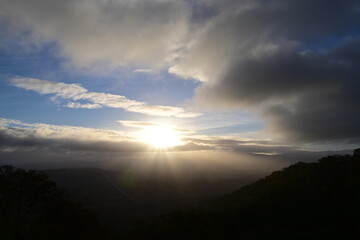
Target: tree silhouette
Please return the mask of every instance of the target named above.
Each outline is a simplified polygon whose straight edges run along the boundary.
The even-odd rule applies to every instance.
[[[56,184],[52,181],[48,179],[46,175],[37,171],[27,171],[7,165],[0,167],[0,233],[1,239],[11,240],[20,239],[64,239],[68,240],[75,239],[97,240],[106,239],[104,232],[94,214],[84,208],[78,203],[69,200],[66,191],[57,188]]]

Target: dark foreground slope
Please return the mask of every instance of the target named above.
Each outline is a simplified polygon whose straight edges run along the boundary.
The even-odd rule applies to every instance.
[[[297,163],[281,171],[275,172],[268,176],[229,195],[222,197],[212,204],[200,210],[177,212],[164,216],[156,222],[138,224],[133,230],[132,239],[245,239],[360,239],[360,155],[346,155],[344,156],[331,156],[320,159],[318,163]]]
[[[47,178],[43,173],[35,171],[27,171],[9,166],[10,165],[0,166],[0,239],[9,240],[45,240],[49,239],[60,240],[99,240],[106,239],[106,235],[101,226],[96,216],[90,211],[86,209],[79,203],[70,200],[66,192],[58,188],[55,183]]]
[[[123,238],[135,223],[144,219],[152,219],[162,214],[176,210],[183,210],[195,208],[205,201],[219,197],[240,187],[254,181],[254,179],[259,179],[259,175],[250,175],[240,174],[240,176],[224,178],[212,173],[194,176],[189,173],[184,177],[177,177],[170,174],[160,173],[155,173],[149,174],[136,171],[123,170],[111,171],[101,169],[87,168],[80,169],[57,169],[44,171],[50,178],[55,181],[59,187],[65,187],[73,199],[81,202],[89,209],[97,214],[102,224],[108,233],[109,239],[116,239]]]

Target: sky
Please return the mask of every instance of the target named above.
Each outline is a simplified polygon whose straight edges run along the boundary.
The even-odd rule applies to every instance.
[[[200,158],[205,162],[220,161],[220,165],[228,161],[239,161],[244,168],[244,158],[253,159],[254,166],[273,164],[279,167],[274,161],[310,161],[329,152],[347,152],[360,146],[360,2],[355,0],[226,0],[220,1],[208,0],[0,0],[0,158],[4,162],[46,163],[50,166],[60,159],[69,162],[121,162],[144,158],[160,151],[179,159]]]

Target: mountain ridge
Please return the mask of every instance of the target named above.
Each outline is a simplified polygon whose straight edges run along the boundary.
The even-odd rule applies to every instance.
[[[360,161],[359,150],[355,150],[353,155],[335,155],[321,158],[317,163],[308,163],[300,162],[292,165],[280,171],[275,171],[270,175],[229,194],[223,196],[205,206],[189,211],[178,211],[163,216],[156,222],[140,224],[134,228],[135,240],[145,236],[155,236],[159,239],[165,239],[170,236],[175,239],[284,239],[360,239],[360,222],[358,218],[360,211]],[[173,236],[174,232],[179,234]]]

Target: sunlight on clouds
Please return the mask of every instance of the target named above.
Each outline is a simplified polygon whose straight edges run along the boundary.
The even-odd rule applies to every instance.
[[[135,138],[142,142],[152,146],[153,147],[158,149],[162,149],[182,145],[186,144],[185,143],[182,138],[183,138],[185,134],[194,133],[185,129],[177,128],[168,124],[152,122],[136,121],[119,121],[124,127],[139,128],[140,130],[135,132]]]
[[[152,126],[146,128],[142,130],[137,133],[139,140],[152,146],[156,148],[166,148],[180,145],[184,144],[181,140],[181,138],[175,130],[168,126]]]
[[[217,152],[222,155],[229,153],[238,154],[246,154],[249,156],[269,157],[282,156],[282,154],[297,151],[301,154],[306,152],[305,150],[286,145],[280,145],[266,140],[223,137],[217,137],[202,135],[198,135],[193,131],[176,127],[164,122],[128,121],[119,121],[124,127],[133,129],[126,129],[122,131],[106,129],[101,129],[71,126],[40,123],[28,123],[17,120],[11,119],[0,118],[0,152],[21,152],[38,151],[38,153],[46,153],[63,154],[71,153],[88,154],[86,153],[108,154],[117,159],[119,153],[129,154],[132,153],[141,153],[149,157],[159,154],[191,152],[192,156],[196,152],[213,157],[215,152]]]

